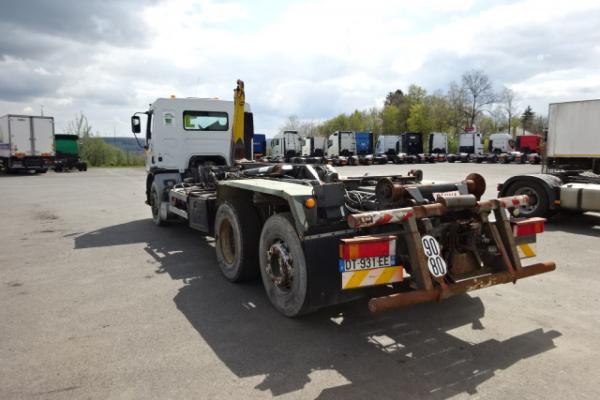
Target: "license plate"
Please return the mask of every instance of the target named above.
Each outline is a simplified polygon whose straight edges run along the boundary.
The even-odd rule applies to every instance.
[[[339,271],[344,272],[364,270],[389,267],[396,264],[396,256],[386,255],[388,256],[368,257],[347,260],[339,259]]]

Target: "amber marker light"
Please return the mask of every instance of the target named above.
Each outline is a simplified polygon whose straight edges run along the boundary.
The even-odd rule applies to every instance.
[[[313,198],[309,198],[305,200],[305,204],[306,208],[311,209],[315,207],[316,203],[315,199]]]

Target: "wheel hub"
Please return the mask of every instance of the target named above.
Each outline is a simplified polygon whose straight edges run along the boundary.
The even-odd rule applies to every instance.
[[[538,196],[536,191],[529,187],[522,187],[515,191],[514,195],[526,195],[530,198],[528,205],[522,206],[521,205],[520,209],[528,214],[533,213],[537,209],[539,201]]]
[[[291,254],[285,243],[280,241],[277,241],[271,245],[267,253],[267,261],[265,271],[275,286],[283,290],[290,290],[293,282],[293,262]]]

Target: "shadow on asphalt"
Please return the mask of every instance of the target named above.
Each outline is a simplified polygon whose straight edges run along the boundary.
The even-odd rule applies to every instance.
[[[449,330],[466,326],[470,329],[485,329],[479,320],[484,316],[484,305],[479,298],[465,295],[449,299],[441,304],[425,304],[375,317],[369,313],[364,300],[324,309],[299,319],[288,319],[277,313],[270,305],[260,282],[232,285],[221,276],[210,240],[182,225],[160,228],[155,227],[150,220],[139,220],[86,233],[75,238],[75,249],[145,242],[145,249],[153,258],[157,273],[167,273],[173,279],[182,281],[182,286],[173,300],[177,308],[229,369],[240,378],[262,376],[262,381],[255,387],[275,396],[300,390],[321,370],[336,371],[339,376],[334,386],[321,392],[319,399],[412,398],[445,398],[462,393],[475,394],[479,385],[520,360],[554,349],[554,338],[561,336],[558,331],[537,329],[502,341],[492,339],[479,343],[466,342],[450,334]]]
[[[565,232],[573,234],[600,237],[600,214],[598,213],[572,214],[568,213],[562,213],[555,216],[548,220],[545,225],[545,230],[552,232],[556,231],[559,232]]]

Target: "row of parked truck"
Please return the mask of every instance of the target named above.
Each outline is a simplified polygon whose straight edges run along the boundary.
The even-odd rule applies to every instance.
[[[392,162],[397,164],[427,162],[501,162],[540,163],[539,146],[541,137],[537,135],[528,135],[518,136],[515,141],[509,133],[496,133],[489,136],[487,152],[484,151],[482,133],[468,132],[459,135],[458,153],[449,155],[447,134],[435,132],[428,135],[427,146],[424,146],[423,135],[417,131],[391,135],[379,135],[375,142],[373,132],[343,131],[336,131],[328,137],[303,137],[297,131],[287,130],[270,139],[260,134],[254,135],[254,158],[274,162],[317,163],[330,163],[334,165],[357,165],[384,164]]]
[[[53,117],[45,116],[17,115],[12,114],[0,117],[0,168],[9,173],[21,171],[32,171],[36,173],[46,173],[50,168],[58,172],[73,169],[83,171],[87,170],[87,164],[79,158],[79,136],[69,134],[55,134]]]

